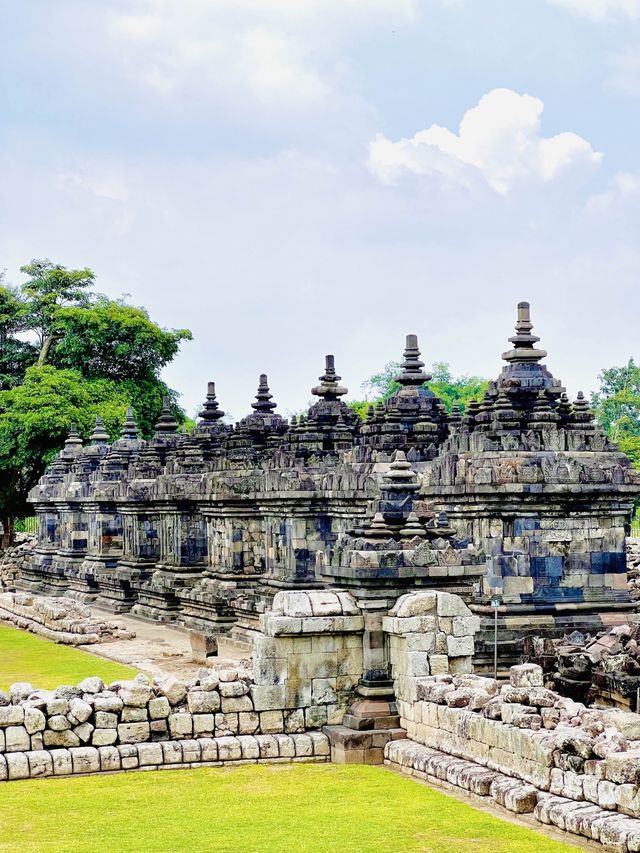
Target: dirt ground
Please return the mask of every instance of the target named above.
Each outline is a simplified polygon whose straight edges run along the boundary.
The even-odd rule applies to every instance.
[[[136,634],[135,639],[117,639],[79,647],[90,653],[125,664],[153,676],[158,676],[169,673],[186,680],[196,677],[203,664],[193,662],[191,655],[191,646],[188,632],[177,627],[149,621],[126,614],[114,614],[91,604],[92,614],[109,621],[116,621]],[[225,649],[224,645],[219,645],[219,656],[210,659],[211,666],[238,661],[241,657],[231,649]]]

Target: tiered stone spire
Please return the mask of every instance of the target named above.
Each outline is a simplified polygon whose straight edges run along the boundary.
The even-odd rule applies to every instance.
[[[134,440],[138,438],[138,430],[132,407],[127,407],[126,416],[121,431],[121,439]]]
[[[198,415],[201,420],[206,423],[213,423],[225,416],[225,412],[220,409],[217,401],[216,394],[215,382],[209,381],[207,387],[207,394],[201,410]]]
[[[83,442],[78,432],[76,423],[72,423],[70,427],[69,433],[65,441],[65,448],[71,449],[83,446]]]
[[[508,339],[515,346],[502,354],[502,359],[512,364],[519,363],[536,363],[548,355],[546,351],[535,347],[540,338],[530,333],[533,327],[530,317],[530,302],[523,301],[518,303],[517,310],[516,334]]]
[[[412,386],[416,387],[422,385],[431,379],[431,375],[421,370],[425,366],[424,362],[420,360],[421,353],[418,347],[418,339],[416,334],[408,334],[406,337],[406,343],[403,355],[403,361],[401,364],[402,372],[394,377],[395,381],[404,386]]]
[[[325,400],[336,400],[348,393],[348,389],[339,384],[342,377],[338,375],[335,370],[335,360],[333,355],[330,354],[325,356],[325,372],[319,378],[321,384],[312,388],[310,393]]]
[[[252,403],[251,406],[256,412],[267,414],[271,414],[271,412],[277,408],[277,404],[272,401],[273,395],[271,395],[267,380],[267,374],[261,374],[259,378],[259,384],[256,396],[256,402]]]
[[[92,445],[108,444],[109,440],[109,435],[106,430],[102,417],[100,415],[96,415],[94,428],[89,440]]]
[[[163,399],[162,409],[155,425],[155,434],[174,434],[177,432],[179,424],[174,417],[171,410],[171,402],[169,397],[165,396]]]

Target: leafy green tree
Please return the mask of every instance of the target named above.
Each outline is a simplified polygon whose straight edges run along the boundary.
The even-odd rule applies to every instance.
[[[53,264],[49,259],[35,259],[20,268],[22,272],[30,277],[21,287],[21,291],[28,301],[29,309],[29,327],[35,334],[39,344],[38,365],[46,363],[51,348],[59,336],[56,324],[60,310],[69,306],[87,307],[91,302],[92,292],[88,290],[95,280],[95,275],[90,269],[68,270],[63,265]]]
[[[192,339],[189,330],[164,330],[151,320],[146,310],[109,300],[104,297],[99,297],[88,306],[58,309],[53,329],[58,339],[51,360],[59,367],[79,368],[87,378],[108,375],[118,379],[145,380],[157,375],[161,368],[171,361],[177,354],[181,341]]]
[[[625,366],[604,369],[599,377],[601,389],[592,395],[592,405],[595,417],[613,441],[617,443],[621,450],[629,455],[636,466],[640,468],[640,368],[631,357]]]
[[[177,404],[177,394],[162,381],[159,371],[175,357],[182,341],[192,339],[189,330],[165,330],[152,321],[145,309],[114,301],[89,290],[96,278],[90,269],[71,270],[47,260],[35,260],[21,269],[30,278],[19,288],[10,287],[0,278],[0,512],[4,521],[4,543],[11,535],[13,517],[27,511],[26,496],[56,451],[60,449],[72,423],[76,423],[85,439],[90,434],[96,414],[101,415],[112,438],[117,437],[127,406],[132,406],[143,438],[151,436],[165,396],[170,397],[177,420],[184,423],[186,414]]]
[[[475,399],[480,400],[488,387],[489,381],[476,376],[466,376],[454,377],[448,363],[442,362],[434,362],[431,369],[432,377],[426,384],[443,403],[449,412],[456,403],[464,412],[470,400]],[[368,399],[364,401],[355,401],[349,405],[364,419],[369,406],[379,400],[385,400],[402,387],[394,378],[401,370],[400,362],[388,362],[381,372],[370,377],[362,386],[367,394]]]
[[[0,275],[0,390],[11,388],[22,380],[26,370],[37,358],[38,353],[33,344],[18,337],[26,329],[28,309],[18,290],[4,284],[2,275]]]

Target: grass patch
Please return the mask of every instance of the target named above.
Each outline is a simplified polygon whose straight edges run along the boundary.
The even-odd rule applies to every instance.
[[[0,851],[46,851],[50,853],[71,853],[108,847],[114,850],[143,853],[223,851],[227,853],[412,853],[565,853],[580,849],[554,841],[536,832],[493,817],[444,794],[379,767],[283,764],[136,773],[17,782],[2,785],[0,800]]]
[[[78,649],[62,645],[27,632],[0,624],[0,689],[5,690],[14,682],[30,682],[35,688],[52,689],[64,684],[76,684],[87,676],[98,676],[108,683],[118,679],[134,677],[136,673],[133,669],[117,663],[105,660]]]

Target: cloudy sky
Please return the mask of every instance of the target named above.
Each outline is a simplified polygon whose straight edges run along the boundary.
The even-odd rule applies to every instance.
[[[146,306],[160,325],[191,328],[195,337],[165,374],[190,413],[203,397],[207,380],[216,379],[221,405],[238,418],[248,412],[260,372],[266,371],[282,413],[303,408],[329,351],[353,397],[361,396],[360,383],[402,352],[405,333],[418,333],[425,361],[447,360],[455,371],[496,376],[520,299],[531,300],[535,330],[550,353],[546,363],[573,393],[595,389],[599,370],[638,355],[640,294],[640,0],[76,0],[0,0],[0,265],[15,284],[20,281],[19,266],[35,256],[96,270],[99,290]]]

